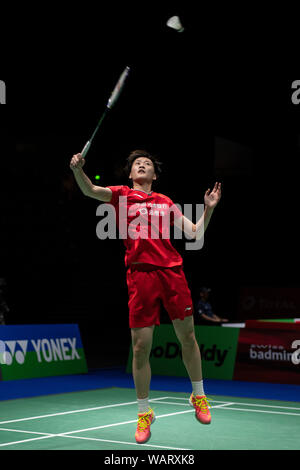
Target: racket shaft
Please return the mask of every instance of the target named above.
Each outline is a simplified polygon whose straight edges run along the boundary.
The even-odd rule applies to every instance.
[[[82,152],[81,153],[82,157],[85,158],[89,150],[93,140],[99,129],[107,113],[108,109],[106,107],[106,109],[98,123],[96,128],[92,136],[88,142],[86,144]]]
[[[106,108],[100,119],[96,128],[90,140],[90,142],[92,142],[102,123],[108,111],[108,109]]]
[[[124,86],[125,82],[130,70],[131,69],[127,66],[121,75],[110,97],[106,106],[106,108],[101,118],[98,123],[96,128],[93,133],[91,138],[86,144],[82,152],[81,153],[82,157],[85,158],[89,150],[93,140],[99,129],[109,109],[111,109],[118,99]]]

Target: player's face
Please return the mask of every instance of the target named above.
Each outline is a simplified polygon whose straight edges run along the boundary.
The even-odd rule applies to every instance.
[[[138,157],[133,163],[131,170],[130,177],[133,181],[144,182],[151,182],[156,179],[155,169],[153,163],[149,158],[143,157]]]

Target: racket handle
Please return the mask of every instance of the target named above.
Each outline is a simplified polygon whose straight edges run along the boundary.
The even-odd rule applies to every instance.
[[[83,159],[84,158],[85,158],[88,152],[91,145],[91,141],[88,141],[85,146],[81,153]]]

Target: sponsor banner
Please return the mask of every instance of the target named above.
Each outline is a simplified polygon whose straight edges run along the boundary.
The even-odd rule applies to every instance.
[[[240,292],[238,307],[238,316],[240,320],[255,319],[287,319],[299,317],[300,307],[300,292],[299,288],[261,287],[243,287]]]
[[[78,326],[75,324],[58,324],[56,325],[24,325],[0,326],[0,364],[1,380],[5,381],[10,380],[82,373],[86,373],[88,371],[83,347]]]
[[[195,326],[195,333],[201,351],[203,375],[206,378],[226,379],[231,380],[233,375],[238,338],[239,332],[239,328],[223,328],[211,326]],[[150,359],[152,374],[170,376],[187,376],[187,372],[183,363],[180,344],[176,336],[173,325],[161,325],[155,328],[152,349]],[[132,348],[131,346],[127,366],[127,371],[129,374],[132,370]]]
[[[289,384],[300,384],[300,329],[296,325],[290,324],[289,328],[280,329],[277,322],[275,329],[271,323],[269,328],[267,323],[264,328],[246,328],[240,330],[234,377],[235,380],[266,382]]]

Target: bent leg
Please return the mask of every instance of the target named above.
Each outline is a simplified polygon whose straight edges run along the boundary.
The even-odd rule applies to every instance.
[[[181,344],[182,350],[182,356],[184,364],[187,370],[189,376],[192,382],[197,382],[202,380],[202,367],[200,350],[197,341],[195,337],[194,324],[194,320],[193,316],[188,316],[183,320],[177,319],[173,320],[173,324],[177,337]]]
[[[132,342],[133,358],[132,369],[136,392],[138,399],[144,399],[149,396],[149,392],[151,377],[151,371],[149,359],[151,351],[153,338],[154,326],[148,327],[131,329]]]

